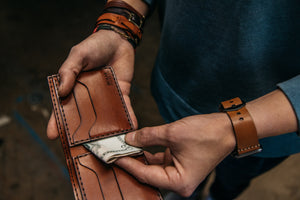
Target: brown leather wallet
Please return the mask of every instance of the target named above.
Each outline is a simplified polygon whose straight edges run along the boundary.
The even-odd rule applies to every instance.
[[[48,82],[57,126],[67,165],[74,194],[76,200],[80,200],[84,199],[91,200],[112,200],[121,200],[126,199],[131,200],[135,199],[144,200],[161,200],[162,196],[157,189],[145,184],[141,183],[125,171],[114,164],[109,165],[105,164],[97,158],[83,146],[84,143],[125,133],[133,130],[133,126],[113,71],[111,67],[104,67],[99,70],[95,70],[81,73],[78,77],[72,92],[66,98],[59,98],[58,94],[59,76],[53,75],[48,77]],[[147,162],[144,156],[135,157],[141,162]]]

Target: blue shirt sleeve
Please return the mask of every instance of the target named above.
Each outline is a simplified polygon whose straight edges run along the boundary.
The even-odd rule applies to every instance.
[[[149,5],[153,5],[155,1],[156,0],[142,0]]]
[[[148,4],[150,12],[149,11],[150,15],[153,11],[155,7],[156,0],[142,0],[147,4]]]
[[[284,82],[280,83],[277,85],[285,94],[289,100],[295,112],[297,118],[298,124],[298,136],[300,136],[300,75],[297,76]]]

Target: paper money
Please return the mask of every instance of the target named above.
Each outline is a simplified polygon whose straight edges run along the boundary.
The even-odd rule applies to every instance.
[[[120,135],[95,141],[87,143],[84,144],[85,147],[93,153],[93,154],[106,163],[113,163],[118,158],[130,155],[137,155],[142,154],[143,150],[140,148],[134,147],[127,144],[126,145],[125,138],[125,134],[121,135]]]

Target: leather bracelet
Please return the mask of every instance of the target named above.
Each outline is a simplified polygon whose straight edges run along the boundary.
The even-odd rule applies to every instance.
[[[112,13],[119,14],[125,16],[128,20],[134,24],[140,29],[142,29],[144,24],[145,18],[145,16],[141,14],[136,10],[128,4],[126,2],[118,0],[114,0],[107,3],[104,8],[103,13]]]
[[[126,9],[121,8],[117,7],[110,7],[106,9],[102,12],[105,13],[112,13],[121,15],[127,18],[129,22],[131,22],[135,25],[140,29],[142,29],[144,24],[144,19],[139,17],[139,16],[134,13],[130,12]]]
[[[238,96],[236,98],[229,100],[221,102],[220,106],[219,111],[226,112],[231,121],[233,128],[236,140],[236,147],[232,154],[234,157],[239,158],[251,155],[262,151],[262,147],[259,143],[257,133],[257,131],[252,118],[249,113],[245,106],[245,104]]]
[[[133,36],[139,38],[137,39],[141,40],[142,34],[141,30],[136,26],[128,21],[124,16],[112,13],[104,13],[99,17],[97,21],[97,25],[105,23],[108,24],[114,25],[123,29],[127,29]]]
[[[119,34],[122,38],[127,40],[133,47],[134,48],[136,48],[136,42],[131,38],[133,37],[128,36],[128,32],[127,34],[125,33],[126,31],[118,27],[112,26],[114,25],[106,24],[99,24],[95,30],[93,31],[96,32],[99,30],[110,30],[115,32]]]
[[[130,42],[135,49],[138,45],[142,36],[142,28],[144,23],[145,17],[128,4],[125,2],[118,0],[114,0],[116,1],[111,1],[106,4],[102,13],[97,20],[96,27],[93,32],[95,33],[99,30],[103,29],[107,30],[111,30],[119,34],[123,38]]]

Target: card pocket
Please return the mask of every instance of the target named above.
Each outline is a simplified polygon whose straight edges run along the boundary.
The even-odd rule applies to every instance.
[[[128,132],[133,130],[133,126],[123,98],[114,73],[110,67],[106,67],[101,70],[95,70],[81,73],[78,77],[71,93],[67,97],[63,98],[55,97],[59,99],[61,116],[63,117],[67,139],[70,147],[90,141],[92,141]],[[57,75],[52,77],[57,91],[59,78]]]
[[[102,162],[90,153],[84,153],[86,154],[79,155],[73,158],[78,180],[80,187],[81,193],[84,199],[94,199],[103,200],[107,199],[112,200],[130,200],[135,199],[138,197],[141,199],[160,199],[160,194],[153,188],[148,185],[142,184],[136,180],[133,176],[129,174],[122,169],[115,165],[107,165]],[[140,156],[136,158],[141,162],[145,161],[143,156]]]
[[[85,153],[87,154],[80,155],[74,158],[74,162],[75,168],[80,186],[81,193],[85,199],[96,199],[103,200],[107,199],[116,200],[123,200],[122,195],[120,192],[119,186],[114,173],[113,168],[103,163],[90,153]],[[94,196],[88,196],[92,194]]]

